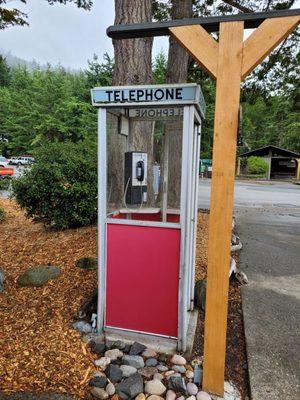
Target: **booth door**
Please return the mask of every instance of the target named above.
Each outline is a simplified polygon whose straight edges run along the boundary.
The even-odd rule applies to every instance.
[[[180,229],[178,228],[115,224],[107,223],[107,260],[106,293],[106,304],[105,327],[116,328],[176,338],[178,337],[178,297],[180,246]]]

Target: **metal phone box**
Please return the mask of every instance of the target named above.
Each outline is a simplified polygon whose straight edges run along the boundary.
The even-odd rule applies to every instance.
[[[125,153],[125,159],[124,188],[125,194],[126,204],[135,205],[142,204],[147,201],[147,153],[141,152],[131,151]]]

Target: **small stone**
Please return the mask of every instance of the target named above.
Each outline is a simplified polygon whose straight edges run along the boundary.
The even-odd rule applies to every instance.
[[[123,374],[122,370],[116,365],[111,364],[107,366],[106,371],[105,371],[108,378],[108,379],[114,383],[120,382],[122,380]]]
[[[91,390],[91,394],[98,399],[103,400],[104,400],[108,399],[109,395],[108,394],[103,388],[93,387]]]
[[[181,396],[176,399],[178,400],[185,400],[185,397],[183,396]]]
[[[87,257],[77,260],[76,265],[77,268],[89,270],[96,270],[98,267],[98,262],[97,258]]]
[[[181,377],[174,376],[170,376],[169,380],[168,381],[168,388],[175,391],[176,393],[179,392],[185,395],[187,393],[186,389],[186,385],[184,379]]]
[[[103,369],[104,369],[109,365],[111,361],[110,358],[106,357],[101,357],[101,358],[94,361],[95,366],[100,367]]]
[[[175,400],[176,398],[176,393],[172,390],[168,390],[166,394],[166,400]]]
[[[106,374],[103,372],[98,371],[94,371],[93,373],[93,377],[106,377]]]
[[[164,377],[163,376],[163,375],[159,373],[155,373],[153,376],[154,381],[155,379],[158,380],[162,381]]]
[[[146,367],[139,369],[138,373],[139,372],[144,378],[148,378],[148,379],[152,377],[156,372],[157,374],[157,369],[154,367]]]
[[[123,350],[123,354],[124,353],[128,354],[130,352],[131,346],[130,344],[125,344],[125,346]]]
[[[143,357],[148,358],[153,358],[157,357],[157,354],[153,349],[147,348],[142,354]]]
[[[144,365],[144,361],[142,357],[137,355],[124,355],[122,359],[122,363],[125,365],[129,365],[138,369],[141,368],[143,368],[145,364]]]
[[[134,342],[129,352],[130,355],[138,355],[145,351],[147,348],[146,346],[140,343],[136,342]]]
[[[196,400],[212,400],[210,395],[207,392],[201,391],[199,392],[198,392],[196,396]]]
[[[126,378],[132,375],[137,372],[137,369],[134,367],[127,365],[121,365],[120,368],[122,370],[123,376],[124,377]]]
[[[119,400],[119,396],[116,394],[112,396],[111,400]]]
[[[147,397],[147,400],[164,400],[163,397],[156,395],[149,395],[151,396]]]
[[[109,383],[106,387],[106,391],[109,396],[113,396],[115,393],[115,386],[111,383]]]
[[[185,366],[186,370],[193,371],[194,371],[194,368],[190,365],[188,364]]]
[[[146,393],[159,396],[166,392],[166,388],[165,386],[161,381],[157,380],[153,380],[145,382],[145,393]]]
[[[145,366],[154,367],[158,364],[158,361],[154,358],[151,358],[147,359],[145,363],[147,365]]]
[[[166,379],[169,380],[171,376],[174,377],[181,377],[181,374],[177,372],[175,372],[175,373],[167,377]]]
[[[193,372],[189,370],[185,373],[186,378],[191,379],[193,379],[194,375],[194,372]]]
[[[202,366],[198,365],[196,365],[194,371],[194,383],[200,385],[201,385],[202,380],[203,372]]]
[[[146,398],[145,394],[144,393],[140,393],[140,394],[136,396],[135,400],[145,400]]]
[[[105,350],[106,352],[106,347],[105,343],[102,342],[98,343],[96,341],[92,340],[90,342],[90,347],[92,352],[96,354],[104,354]]]
[[[112,360],[111,361],[117,360],[115,359],[123,357],[123,352],[118,349],[113,349],[106,351],[104,355],[106,356],[104,357],[108,357]]]
[[[172,367],[175,372],[177,372],[182,373],[182,374],[186,372],[186,368],[182,365],[175,365]]]
[[[172,364],[181,365],[185,365],[187,361],[186,360],[185,358],[179,355],[175,354],[175,356],[174,354],[170,361]]]
[[[75,321],[77,322],[73,323],[73,328],[78,331],[84,333],[91,333],[92,331],[92,327],[90,323],[83,321]]]
[[[176,372],[172,370],[165,372],[165,377],[168,377],[174,374]]]
[[[103,388],[105,387],[107,383],[107,379],[106,376],[95,376],[89,381],[89,385],[93,387]]]
[[[198,386],[197,388],[196,384],[190,382],[188,383],[187,384],[187,391],[189,395],[196,395],[198,392]]]
[[[185,400],[196,400],[196,397],[193,395],[192,395],[186,398],[188,399]]]
[[[157,365],[156,367],[158,371],[163,372],[168,371],[168,368],[165,366],[161,364]]]
[[[125,396],[132,398],[143,392],[143,380],[140,374],[136,373],[127,378],[117,385],[116,390],[117,393],[123,400]]]

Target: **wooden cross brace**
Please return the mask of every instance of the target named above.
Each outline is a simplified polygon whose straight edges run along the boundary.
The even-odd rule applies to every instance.
[[[217,82],[213,150],[213,166],[211,195],[208,253],[207,287],[205,325],[203,389],[224,396],[224,377],[229,279],[230,251],[234,194],[234,185],[240,92],[240,85],[243,80],[272,50],[296,28],[300,20],[300,16],[290,16],[270,19],[266,19],[244,42],[244,21],[221,22],[219,32],[219,43],[200,25],[179,26],[169,28],[170,33]]]

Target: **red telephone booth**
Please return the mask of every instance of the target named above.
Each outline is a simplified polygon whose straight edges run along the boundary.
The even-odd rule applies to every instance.
[[[98,331],[108,336],[115,336],[166,344],[170,347],[185,351],[189,320],[193,310],[196,229],[201,121],[205,112],[205,104],[200,87],[195,84],[163,85],[96,88],[92,90],[93,105],[99,108],[98,115],[98,185],[99,189],[98,208],[99,265]]]

